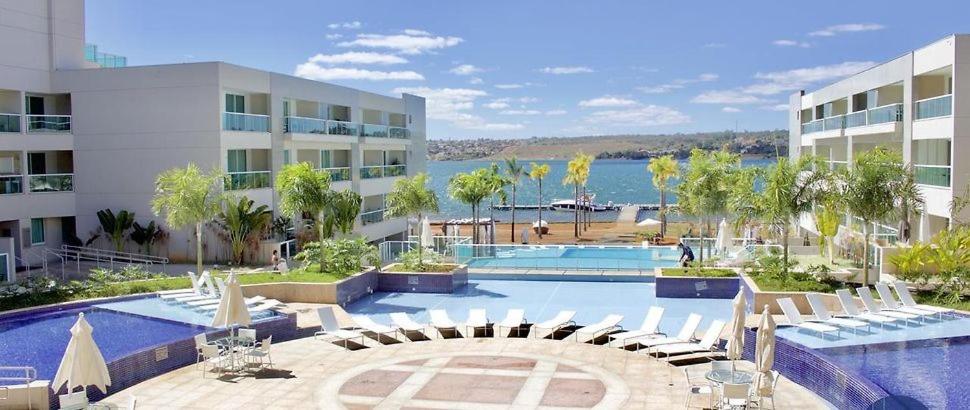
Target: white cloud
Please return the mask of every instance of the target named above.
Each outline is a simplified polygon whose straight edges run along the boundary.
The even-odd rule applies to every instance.
[[[313,62],[307,62],[297,66],[294,72],[295,76],[301,77],[313,80],[325,81],[334,80],[368,80],[372,81],[395,80],[405,80],[416,81],[425,80],[421,74],[414,71],[382,71],[352,68],[334,67],[325,67]]]
[[[497,84],[493,87],[500,89],[517,89],[522,88],[525,86],[522,84]]]
[[[540,100],[538,98],[526,96],[527,97],[521,97],[516,100],[521,103],[526,104],[537,102]]]
[[[719,75],[714,73],[702,73],[696,77],[684,79],[676,79],[669,83],[658,85],[637,87],[636,89],[644,93],[651,94],[661,94],[670,92],[674,90],[683,88],[687,85],[690,84],[715,81],[719,79]]]
[[[837,80],[852,75],[876,65],[870,61],[858,62],[849,61],[837,64],[812,67],[765,73],[757,72],[754,77],[765,82],[759,84],[755,84],[744,89],[747,93],[763,95],[771,95],[786,91],[802,89],[814,83]]]
[[[352,21],[348,22],[344,22],[334,23],[328,24],[328,28],[332,30],[341,29],[348,29],[352,30],[361,28],[363,24],[359,21]]]
[[[473,85],[483,84],[484,80],[478,77],[471,77],[468,82]]]
[[[811,32],[807,35],[812,36],[818,36],[827,37],[834,36],[840,33],[860,32],[881,30],[886,27],[882,25],[873,23],[853,23],[849,24],[844,24],[829,26],[822,29]]]
[[[478,130],[503,131],[522,129],[524,125],[515,123],[490,123],[480,116],[467,112],[473,109],[477,99],[488,95],[485,91],[473,89],[453,88],[400,87],[393,90],[394,94],[407,93],[422,96],[426,99],[426,114],[429,119],[446,121],[459,128]]]
[[[538,115],[542,113],[541,111],[535,110],[506,110],[499,112],[499,114],[504,115]]]
[[[705,104],[749,104],[766,103],[767,101],[754,95],[748,94],[738,90],[715,90],[704,92],[692,99],[691,102]]]
[[[733,107],[727,106],[721,109],[722,112],[729,113],[738,113],[742,111],[741,109]]]
[[[570,74],[591,73],[595,71],[592,68],[584,66],[564,66],[560,67],[545,67],[539,70],[542,73],[558,75]]]
[[[329,33],[331,34],[326,34],[325,37],[328,40],[335,40],[339,39],[343,37],[343,35],[338,33]]]
[[[602,125],[621,126],[650,126],[684,124],[690,122],[690,116],[668,107],[653,105],[647,105],[615,110],[607,110],[594,112],[589,114],[584,121],[588,123],[593,123]]]
[[[470,75],[480,72],[485,71],[480,68],[470,64],[463,64],[454,67],[449,70],[450,73],[463,76]]]
[[[722,43],[712,42],[704,45],[704,48],[722,48],[726,47],[726,44]]]
[[[679,84],[661,84],[663,85],[651,86],[645,86],[637,87],[636,89],[644,93],[651,94],[660,94],[667,93],[676,89],[680,89],[684,87],[683,85]]]
[[[552,116],[558,116],[567,114],[568,112],[565,110],[559,109],[555,109],[557,110],[549,110],[545,112],[545,115]]]
[[[486,108],[493,109],[505,109],[511,107],[508,103],[508,99],[496,99],[482,105]]]
[[[807,42],[802,41],[798,41],[786,39],[779,39],[781,40],[776,40],[772,42],[773,45],[781,47],[791,47],[810,48],[811,44]]]
[[[354,47],[377,48],[391,49],[404,54],[420,54],[455,46],[463,41],[461,37],[446,36],[434,36],[429,33],[423,31],[410,29],[401,34],[386,35],[376,34],[358,34],[354,40],[337,43],[341,47]]]
[[[608,96],[603,96],[601,97],[581,101],[577,104],[581,107],[627,107],[639,104],[635,101],[630,99],[620,97]]]
[[[771,111],[788,111],[789,109],[789,105],[787,104],[775,104],[773,105],[765,105],[760,107],[761,109]]]
[[[409,61],[397,55],[369,52],[345,52],[347,53],[326,55],[322,54],[318,54],[310,58],[309,62],[329,65],[348,64],[366,64],[389,65],[406,63]]]

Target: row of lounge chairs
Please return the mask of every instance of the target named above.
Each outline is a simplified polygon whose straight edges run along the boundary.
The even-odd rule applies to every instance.
[[[187,272],[193,288],[189,289],[171,290],[156,292],[159,298],[167,302],[182,304],[194,310],[205,313],[211,313],[216,311],[220,302],[220,296],[226,292],[226,284],[222,278],[216,277],[214,282],[211,273],[205,270],[201,275],[197,275],[193,272]],[[282,302],[258,295],[244,300],[249,309],[250,313],[258,313],[281,306]]]

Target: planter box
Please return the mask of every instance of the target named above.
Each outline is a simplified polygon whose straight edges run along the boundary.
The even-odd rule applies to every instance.
[[[803,314],[812,314],[813,312],[805,296],[806,292],[782,291],[761,291],[752,278],[746,276],[742,276],[743,284],[748,305],[752,307],[753,311],[759,313],[763,311],[765,305],[767,305],[771,314],[784,314],[777,302],[778,299],[785,298],[790,298],[798,309]],[[833,294],[820,293],[821,298],[828,309],[833,312],[840,312],[843,310],[837,296]]]
[[[378,290],[389,292],[432,293],[453,293],[457,289],[468,284],[468,265],[459,265],[450,272],[388,272],[384,271],[378,274],[379,278]]]
[[[656,296],[667,298],[700,298],[723,299],[733,299],[740,289],[741,277],[714,278],[710,277],[666,276],[662,275],[662,271],[659,267],[656,271]]]
[[[355,301],[361,297],[374,291],[378,288],[378,274],[376,270],[368,270],[334,283],[316,283],[282,282],[242,285],[244,296],[249,297],[259,295],[286,303],[313,303],[346,305]]]

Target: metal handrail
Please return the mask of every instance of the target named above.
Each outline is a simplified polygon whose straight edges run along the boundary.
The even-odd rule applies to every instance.
[[[133,253],[115,251],[96,248],[75,246],[71,245],[62,245],[61,250],[77,253],[79,255],[88,255],[92,254],[98,256],[151,264],[168,264],[170,260],[166,257]]]

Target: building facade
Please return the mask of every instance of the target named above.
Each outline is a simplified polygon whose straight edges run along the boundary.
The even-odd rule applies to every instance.
[[[152,214],[150,205],[156,177],[161,171],[193,163],[204,169],[217,169],[227,174],[226,190],[273,208],[278,200],[273,189],[274,176],[285,164],[305,161],[331,176],[334,190],[353,189],[365,198],[355,231],[373,241],[402,237],[408,225],[404,219],[384,219],[384,196],[397,178],[426,170],[425,100],[410,94],[395,98],[335,85],[218,62],[126,67],[123,57],[101,53],[84,43],[84,0],[0,1],[0,14],[13,17],[0,21],[0,265],[0,282],[15,279],[14,268],[38,263],[71,238],[87,239],[98,231],[97,211],[104,209],[133,211],[139,223],[164,220]],[[193,232],[164,228],[170,234],[157,253],[177,261],[194,258]],[[228,253],[215,232],[207,232],[206,258],[223,261]]]

